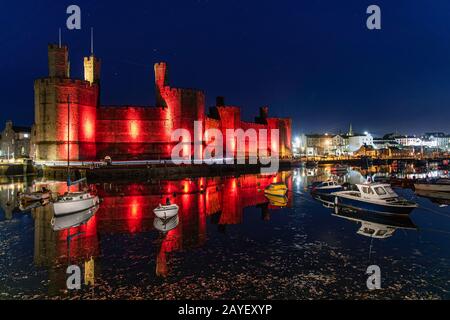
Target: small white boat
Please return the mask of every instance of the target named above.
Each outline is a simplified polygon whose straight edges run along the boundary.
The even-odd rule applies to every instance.
[[[67,140],[67,186],[68,190],[63,196],[59,196],[53,203],[54,210],[54,214],[56,217],[60,216],[69,215],[82,212],[86,210],[92,209],[100,203],[99,197],[86,190],[82,191],[74,192],[70,192],[70,186],[78,184],[87,179],[83,178],[76,181],[71,182],[70,167],[70,132],[69,130]],[[70,94],[68,97],[67,120],[70,128]]]
[[[432,181],[420,182],[414,184],[415,189],[418,190],[429,191],[446,192],[450,192],[450,179],[446,178],[443,178]]]
[[[336,182],[332,180],[329,180],[321,182],[317,182],[313,184],[311,190],[311,194],[313,198],[322,202],[328,206],[334,204],[334,195],[332,195],[332,193],[345,190],[344,189],[344,187]]]
[[[157,217],[161,219],[168,219],[173,217],[177,215],[178,213],[179,208],[178,205],[174,204],[166,205],[161,205],[161,203],[158,207],[153,210],[153,211],[156,216]]]
[[[54,216],[62,216],[77,213],[94,208],[96,206],[100,203],[98,196],[92,194],[88,191],[82,191],[78,192],[69,192],[60,197],[53,203],[54,211]]]
[[[94,215],[98,211],[99,206],[92,207],[93,208],[76,213],[66,215],[62,216],[57,216],[53,217],[51,221],[52,229],[55,231],[59,231],[82,225],[87,223]]]

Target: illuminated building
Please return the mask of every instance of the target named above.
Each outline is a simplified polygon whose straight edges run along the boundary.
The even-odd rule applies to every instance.
[[[140,159],[170,159],[172,149],[178,142],[171,142],[171,134],[176,129],[186,129],[194,136],[194,121],[201,121],[203,130],[217,128],[225,135],[225,129],[279,129],[279,149],[280,157],[291,157],[291,120],[287,118],[269,118],[267,107],[263,107],[254,122],[241,121],[240,108],[225,105],[223,98],[219,99],[208,115],[205,114],[205,94],[199,90],[175,88],[170,86],[168,80],[168,67],[166,63],[158,63],[154,66],[156,90],[156,106],[101,106],[99,102],[100,90],[100,73],[101,61],[92,54],[84,59],[84,80],[70,79],[70,66],[67,46],[48,45],[49,76],[35,81],[35,123],[33,129],[33,157],[37,160],[67,160],[68,134],[70,134],[70,160],[98,160],[108,156],[115,160]],[[70,127],[68,129],[68,99],[70,95]],[[195,148],[189,148],[193,154]],[[266,144],[274,148],[273,144]]]
[[[23,158],[29,157],[30,151],[30,144],[31,128],[18,126],[13,125],[12,121],[7,121],[5,128],[0,134],[0,158],[6,159]]]

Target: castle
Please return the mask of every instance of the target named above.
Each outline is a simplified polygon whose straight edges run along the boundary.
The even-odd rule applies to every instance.
[[[194,121],[200,121],[204,130],[212,128],[218,129],[225,134],[225,129],[279,129],[279,153],[282,158],[291,157],[291,120],[286,118],[269,118],[267,107],[262,107],[254,122],[241,121],[240,108],[225,105],[223,98],[218,98],[215,106],[210,109],[209,114],[205,114],[205,93],[197,90],[174,88],[168,84],[168,65],[162,62],[154,65],[156,92],[156,107],[130,106],[100,106],[100,79],[101,61],[92,54],[84,59],[84,81],[70,78],[70,67],[68,47],[59,45],[48,45],[49,77],[38,79],[34,82],[35,102],[35,121],[32,134],[32,156],[39,161],[67,160],[68,152],[71,160],[98,160],[108,156],[115,160],[133,160],[170,159],[172,149],[178,142],[171,142],[171,134],[173,130],[181,128],[186,129],[193,135],[194,129]],[[71,146],[68,150],[68,135]],[[68,112],[68,102],[70,102],[70,112]]]

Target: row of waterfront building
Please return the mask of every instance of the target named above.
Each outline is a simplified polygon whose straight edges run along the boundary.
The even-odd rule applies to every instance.
[[[349,132],[344,134],[303,134],[295,138],[293,144],[293,148],[294,154],[298,156],[322,157],[361,156],[401,157],[421,155],[425,156],[430,155],[435,155],[439,153],[446,153],[450,151],[450,134],[446,134],[442,132],[429,132],[421,136],[411,135],[404,135],[393,133],[386,134],[382,137],[375,137],[368,132],[360,133],[354,133],[351,125]]]

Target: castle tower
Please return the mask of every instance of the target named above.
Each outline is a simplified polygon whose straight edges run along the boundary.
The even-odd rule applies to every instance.
[[[161,63],[156,63],[154,66],[155,77],[156,93],[156,100],[157,106],[163,107],[167,107],[166,103],[163,98],[162,96],[162,92],[164,89],[164,87],[168,86],[168,68],[166,63],[164,62],[159,62]]]
[[[99,59],[92,54],[88,57],[84,57],[84,80],[89,82],[91,85],[95,83],[99,83],[100,79],[101,63],[100,59]]]
[[[68,151],[70,151],[70,160],[78,160],[95,159],[96,153],[95,137],[96,127],[96,109],[98,102],[99,87],[96,83],[90,83],[86,81],[69,79],[68,46],[49,45],[48,49],[49,65],[49,77],[36,80],[34,84],[35,100],[35,120],[33,137],[35,145],[35,159],[40,160],[66,160]],[[68,99],[70,95],[70,123],[68,119]]]
[[[51,78],[70,78],[70,65],[68,51],[68,46],[62,46],[54,44],[50,44],[48,47],[48,54],[49,76]]]
[[[84,57],[84,80],[89,82],[92,86],[93,83],[99,84],[100,79],[101,63],[100,59],[96,58],[94,54],[94,41],[93,28],[91,28],[91,53],[89,57]]]

